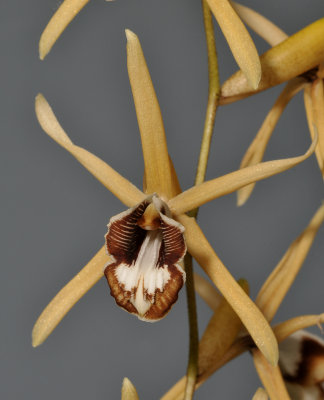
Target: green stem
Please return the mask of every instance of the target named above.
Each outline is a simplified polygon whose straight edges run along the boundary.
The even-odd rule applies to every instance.
[[[208,59],[209,90],[203,135],[200,152],[195,181],[195,185],[202,183],[205,178],[210,148],[211,140],[213,132],[217,106],[220,93],[220,89],[217,57],[212,16],[206,0],[202,0],[202,4],[204,24],[206,38]],[[195,293],[194,286],[192,260],[192,256],[187,253],[184,260],[186,273],[186,287],[188,308],[189,320],[189,332],[190,336],[189,351],[189,357],[187,371],[187,377],[184,400],[190,400],[193,398],[198,371],[198,350],[199,342]],[[198,212],[198,208],[188,214],[197,219]]]

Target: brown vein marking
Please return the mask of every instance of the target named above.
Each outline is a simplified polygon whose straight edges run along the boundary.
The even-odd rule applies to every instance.
[[[172,265],[167,267],[170,274],[170,278],[166,284],[164,288],[163,292],[156,290],[155,295],[154,302],[148,311],[145,313],[144,318],[148,320],[157,320],[163,318],[170,310],[173,304],[177,301],[178,297],[178,293],[183,285],[184,281],[183,272],[178,269],[177,267]]]
[[[118,263],[123,263],[129,265],[136,261],[137,256],[146,234],[146,231],[142,229],[136,224],[137,220],[141,217],[149,203],[144,200],[136,209],[122,217],[121,218],[109,223],[108,228],[108,232],[105,237],[108,253],[113,256]]]
[[[160,250],[159,257],[157,265],[160,267],[164,265],[172,266],[182,259],[186,251],[186,246],[183,235],[179,227],[174,226],[166,223],[162,218],[161,220],[162,244]]]
[[[133,304],[130,301],[131,295],[131,291],[125,291],[123,284],[120,284],[115,274],[115,271],[119,264],[118,263],[114,263],[107,266],[104,272],[108,282],[110,289],[110,293],[115,299],[116,303],[130,313],[137,314],[137,311]]]
[[[288,374],[289,373],[284,374],[284,378],[289,382],[298,383],[304,385],[312,385],[319,382],[314,382],[314,378],[312,375],[312,371],[318,362],[324,363],[324,345],[315,340],[306,336],[301,339],[300,347],[301,357],[296,374],[292,375]],[[320,382],[323,381],[324,377],[323,378]]]

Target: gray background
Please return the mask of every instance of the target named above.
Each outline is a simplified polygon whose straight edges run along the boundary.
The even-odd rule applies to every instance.
[[[184,189],[192,185],[203,124],[207,91],[206,57],[200,2],[195,0],[120,0],[110,3],[100,0],[90,2],[69,27],[43,63],[38,58],[38,38],[58,4],[58,0],[1,1],[0,23],[1,63],[1,149],[2,227],[1,320],[1,369],[0,399],[119,399],[123,376],[129,377],[136,386],[141,399],[158,399],[185,371],[188,345],[185,294],[183,289],[178,303],[164,320],[155,324],[143,323],[116,307],[105,281],[101,280],[74,308],[44,344],[35,350],[31,346],[31,329],[38,315],[53,296],[93,255],[102,244],[108,219],[125,208],[74,159],[41,131],[34,114],[34,97],[41,91],[51,104],[64,128],[75,142],[98,155],[139,187],[142,182],[143,166],[138,129],[127,75],[124,28],[130,28],[139,35],[162,109],[170,152]],[[234,195],[223,197],[203,207],[199,216],[201,226],[221,258],[236,278],[246,277],[251,285],[251,295],[255,296],[262,283],[290,243],[306,225],[323,199],[322,179],[314,156],[300,166],[258,184],[252,198],[243,208],[237,208]],[[212,178],[237,169],[243,153],[254,136],[280,89],[276,88],[249,99],[220,109],[217,115],[215,132],[207,175]],[[324,231],[322,226],[303,269],[277,315],[276,322],[301,314],[323,312],[323,244]],[[198,399],[250,399],[259,384],[250,356],[246,354],[213,376],[197,393]],[[301,94],[291,102],[280,121],[267,150],[266,160],[303,154],[310,143]],[[244,4],[256,7],[290,34],[323,15],[323,0],[266,1],[246,0]],[[222,81],[237,69],[224,40],[217,28],[217,43]],[[199,324],[201,333],[212,313],[198,298]],[[260,53],[267,49],[267,44],[254,36]]]

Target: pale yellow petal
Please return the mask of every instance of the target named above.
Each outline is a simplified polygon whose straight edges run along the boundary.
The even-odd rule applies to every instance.
[[[182,214],[176,218],[185,228],[185,235],[188,251],[196,260],[204,270],[237,314],[259,348],[270,362],[275,365],[278,360],[278,350],[277,343],[271,328],[260,311],[244,291],[237,283],[218,257],[207,240],[194,219]]]
[[[133,95],[141,138],[145,169],[145,175],[146,189],[147,193],[152,193],[156,192],[165,199],[171,198],[175,195],[172,183],[172,175],[162,117],[160,107],[155,92],[150,75],[138,37],[130,30],[126,30],[127,42],[127,63],[129,78]]]
[[[311,156],[315,149],[317,142],[317,137],[315,137],[310,147],[304,155],[297,157],[271,161],[265,162],[242,169],[214,179],[193,187],[187,190],[170,200],[168,204],[174,214],[181,214],[187,212],[221,196],[231,193],[249,184],[269,177],[287,170],[299,164]]]
[[[315,119],[313,103],[312,98],[312,86],[313,85],[309,84],[305,87],[304,92],[304,102],[306,113],[307,120],[311,138],[313,139],[315,136],[316,123]],[[324,156],[321,151],[319,146],[316,146],[315,151],[316,156],[319,168],[322,174],[323,177],[324,175]]]
[[[199,367],[198,377],[205,375],[209,377],[210,373],[209,372],[213,365],[220,360],[232,344],[237,336],[242,326],[242,324],[238,316],[226,300],[222,297],[222,301],[216,311],[211,318],[199,344],[198,368]],[[247,282],[241,279],[238,283],[247,294],[249,290]]]
[[[270,365],[260,351],[255,348],[252,352],[255,366],[262,383],[266,390],[271,400],[291,400],[288,393],[282,376],[278,365],[276,366]]]
[[[251,89],[257,89],[261,76],[261,67],[258,54],[254,44],[247,30],[228,0],[206,0],[217,21],[229,45],[233,55],[236,61],[250,85]]]
[[[256,299],[256,303],[267,319],[267,320],[271,321],[295,279],[311,247],[319,228],[324,221],[324,203],[317,211],[306,228],[301,234],[290,246],[276,267],[272,272],[262,287]]]
[[[300,330],[316,325],[320,327],[323,322],[324,324],[324,313],[317,315],[307,315],[295,317],[283,322],[276,325],[273,329],[277,339],[279,343],[283,341],[292,334]]]
[[[121,400],[139,400],[139,398],[136,389],[129,379],[125,377],[123,381],[121,395]]]
[[[293,78],[286,86],[270,110],[256,136],[252,142],[244,156],[240,165],[240,169],[260,163],[262,160],[268,143],[275,127],[279,119],[290,100],[303,88],[306,82],[303,78]],[[237,195],[237,205],[240,206],[246,202],[254,189],[255,183],[253,183],[238,190]]]
[[[103,246],[94,257],[89,262],[68,284],[64,286],[43,311],[35,323],[32,333],[32,345],[35,347],[42,344],[68,312],[94,284],[98,282],[103,275],[104,266],[110,259]]]
[[[194,283],[195,289],[196,291],[199,295],[213,311],[216,311],[221,301],[222,297],[213,285],[205,279],[198,274],[194,272]]]
[[[45,98],[40,94],[36,96],[35,106],[36,114],[39,122],[43,130],[54,140],[69,152],[91,173],[123,203],[128,206],[133,206],[143,200],[146,196],[130,182],[113,169],[103,161],[88,151],[78,146],[74,145],[68,136],[61,127],[52,110]]]
[[[250,8],[236,2],[231,1],[232,6],[239,16],[248,26],[268,43],[272,46],[276,46],[277,45],[288,38],[287,34],[272,22],[266,18],[262,15]]]
[[[252,400],[268,400],[268,396],[266,391],[262,388],[260,388],[262,387],[258,388],[253,397]]]
[[[324,17],[299,31],[280,44],[270,49],[260,57],[262,72],[262,76],[257,91],[263,90],[289,80],[317,66],[324,57],[324,48],[323,44],[324,30]],[[240,70],[233,75],[223,84],[220,101],[221,104],[227,104],[241,98],[256,92],[252,90],[244,74]]]
[[[42,61],[49,52],[56,41],[68,25],[72,20],[90,0],[65,0],[60,6],[50,20],[47,25],[41,36],[39,44],[39,52],[40,58]]]
[[[322,161],[324,158],[324,84],[322,79],[317,79],[312,86],[312,102],[314,109],[315,125],[317,129],[318,135],[318,143],[317,147]],[[321,169],[322,175],[324,179],[324,169]]]

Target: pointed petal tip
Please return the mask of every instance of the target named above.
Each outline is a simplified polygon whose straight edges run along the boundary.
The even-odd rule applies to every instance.
[[[237,203],[236,201],[237,207],[240,207],[244,205],[248,199],[247,195],[246,197],[244,191],[238,190],[237,195]]]
[[[137,35],[132,31],[128,29],[125,29],[125,33],[126,35],[127,41],[132,41],[130,40],[138,39]]]

